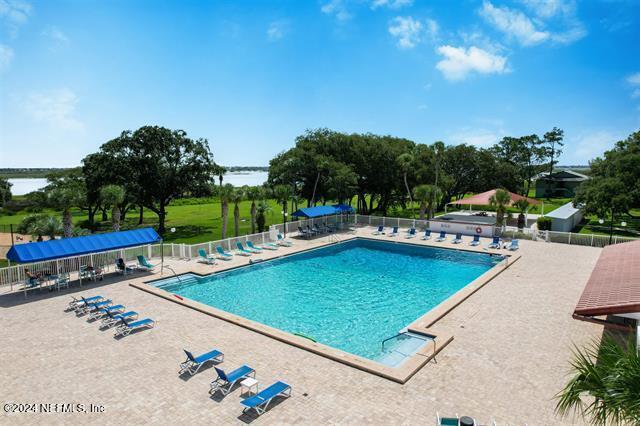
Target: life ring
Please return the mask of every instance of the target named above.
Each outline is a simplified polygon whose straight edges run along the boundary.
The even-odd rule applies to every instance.
[[[475,230],[477,234],[481,234],[482,233],[482,229],[481,227],[477,227]]]

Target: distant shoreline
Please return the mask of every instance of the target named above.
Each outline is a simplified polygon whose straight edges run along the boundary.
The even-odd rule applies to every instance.
[[[0,168],[0,177],[8,179],[26,179],[45,178],[48,173],[59,171],[68,170],[71,168]],[[268,172],[269,168],[268,166],[224,166],[227,170],[228,173],[241,172]]]

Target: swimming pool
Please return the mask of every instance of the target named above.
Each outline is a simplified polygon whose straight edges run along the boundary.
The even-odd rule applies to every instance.
[[[389,359],[387,351],[382,349],[382,342],[398,332],[491,268],[501,259],[484,254],[357,238],[348,241],[273,260],[207,276],[190,274],[150,283],[160,289],[290,333],[304,335],[326,345],[379,362]]]

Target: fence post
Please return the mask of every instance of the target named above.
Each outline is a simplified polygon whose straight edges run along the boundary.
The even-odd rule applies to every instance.
[[[568,241],[569,246],[571,243],[571,238],[572,234],[573,233],[569,232]]]
[[[385,224],[385,218],[383,215],[382,219],[382,223],[383,227],[387,226]]]
[[[397,225],[399,229],[400,227],[400,219],[398,216],[397,221]]]
[[[591,244],[589,245],[593,246],[594,238],[594,234],[592,234],[591,237]]]

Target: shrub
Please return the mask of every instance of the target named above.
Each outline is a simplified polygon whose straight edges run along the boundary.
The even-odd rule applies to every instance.
[[[539,217],[537,221],[537,226],[539,230],[544,231],[551,230],[552,224],[552,219],[547,217]]]

